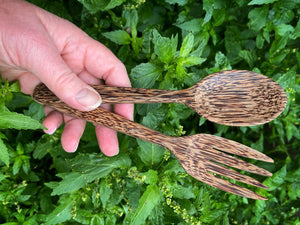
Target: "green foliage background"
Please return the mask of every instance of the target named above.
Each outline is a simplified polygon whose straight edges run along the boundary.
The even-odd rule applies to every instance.
[[[274,159],[274,164],[251,161],[275,174],[271,178],[255,177],[271,188],[266,190],[246,186],[268,198],[268,201],[255,201],[223,192],[200,182],[187,175],[173,156],[167,151],[155,145],[120,135],[120,154],[114,158],[103,157],[98,148],[93,128],[89,123],[77,151],[74,155],[65,153],[60,146],[61,127],[53,136],[42,134],[40,122],[44,117],[41,105],[19,92],[17,83],[2,82],[0,93],[0,224],[19,224],[178,224],[300,224],[300,117],[300,11],[300,0],[205,0],[201,1],[189,0],[58,0],[49,1],[32,0],[34,4],[73,22],[91,36],[111,49],[127,67],[133,86],[137,87],[169,89],[175,90],[187,88],[210,73],[230,69],[243,69],[262,73],[277,81],[286,90],[288,97],[287,108],[280,117],[267,124],[253,127],[231,127],[214,124],[205,120],[183,105],[173,104],[136,105],[135,120],[144,125],[169,135],[179,136],[197,133],[209,133],[232,139],[265,153]]]

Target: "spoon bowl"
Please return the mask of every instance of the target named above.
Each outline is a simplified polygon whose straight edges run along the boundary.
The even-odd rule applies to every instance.
[[[195,93],[193,98],[185,98],[188,100],[183,103],[188,106],[208,120],[218,123],[233,126],[242,126],[257,125],[269,122],[279,116],[286,106],[287,98],[283,89],[279,84],[267,77],[257,73],[246,71],[237,70],[235,71],[225,71],[213,74],[206,77],[186,91],[188,93]]]

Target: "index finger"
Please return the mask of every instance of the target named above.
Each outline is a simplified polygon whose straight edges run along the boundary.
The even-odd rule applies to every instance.
[[[107,85],[113,86],[126,87],[131,87],[130,79],[129,78],[125,67],[123,63],[106,47],[100,43],[90,38],[89,39],[88,44],[86,48],[86,52],[83,61],[85,69],[91,74],[100,79],[103,79]],[[133,120],[133,114],[134,108],[133,104],[115,104],[114,110],[117,114],[121,115],[129,119]]]

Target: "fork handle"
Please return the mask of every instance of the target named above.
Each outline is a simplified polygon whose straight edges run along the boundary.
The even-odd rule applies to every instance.
[[[110,128],[114,130],[128,135],[137,138],[156,144],[169,149],[169,145],[171,144],[172,137],[163,134],[159,132],[146,127],[125,118],[117,114],[110,112],[99,107],[94,110],[86,112],[80,111],[76,109],[72,108],[62,101],[47,88],[43,87],[41,90],[40,86],[34,90],[33,97],[36,101],[44,105],[46,105],[58,111],[69,115],[76,118],[80,118],[90,122],[96,124]]]
[[[184,91],[182,90],[172,90],[150,89],[135,88],[127,87],[117,87],[102,85],[91,85],[101,96],[103,105],[104,104],[130,103],[171,103],[175,102],[179,103],[182,102]],[[36,87],[35,91],[36,93],[41,92],[41,93],[45,92],[48,88],[43,84],[41,84]]]

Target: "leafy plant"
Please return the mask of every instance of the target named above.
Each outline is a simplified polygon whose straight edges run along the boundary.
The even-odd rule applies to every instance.
[[[273,172],[271,178],[255,177],[268,186],[269,190],[248,187],[268,198],[268,201],[256,201],[229,194],[206,185],[187,175],[173,155],[161,147],[120,134],[120,154],[112,158],[105,157],[99,151],[92,124],[88,124],[77,152],[73,154],[64,153],[60,145],[61,128],[51,136],[42,133],[40,122],[43,118],[43,108],[28,96],[20,94],[17,83],[2,82],[0,90],[0,219],[1,224],[174,224],[300,224],[300,130],[300,21],[299,0],[236,0],[232,1],[218,0],[168,0],[160,1],[130,0],[57,0],[51,1],[31,0],[31,2],[73,22],[95,39],[109,47],[125,64],[134,87],[167,89],[176,90],[189,87],[207,75],[219,71],[229,69],[245,69],[265,74],[279,83],[285,90],[288,96],[287,108],[277,119],[265,125],[250,127],[232,127],[210,123],[182,104],[136,104],[135,120],[146,126],[172,136],[179,136],[197,133],[208,133],[232,139],[265,153],[274,159],[275,163],[271,164],[254,161],[250,161]]]

